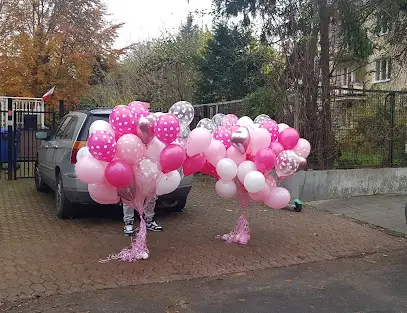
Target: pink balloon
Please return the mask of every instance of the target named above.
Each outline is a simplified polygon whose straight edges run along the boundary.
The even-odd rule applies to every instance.
[[[221,141],[217,140],[212,140],[210,146],[205,150],[204,154],[206,158],[209,163],[216,167],[216,165],[218,161],[226,157],[226,149],[224,145]]]
[[[256,153],[262,149],[269,147],[269,146],[271,142],[271,136],[267,129],[261,128],[257,128],[255,129],[251,129],[250,132],[250,141],[249,145],[248,154],[256,155]]]
[[[289,205],[291,197],[289,191],[286,189],[281,187],[278,187],[271,189],[267,198],[264,202],[264,204],[274,209],[281,209]]]
[[[281,143],[286,150],[293,149],[297,144],[300,138],[300,136],[297,130],[293,128],[285,128],[279,135],[278,141]]]
[[[262,128],[264,128],[268,130],[271,136],[271,141],[273,142],[277,140],[279,135],[279,131],[277,122],[273,120],[266,120],[262,122],[261,123],[259,127]]]
[[[231,129],[227,127],[221,126],[216,129],[213,135],[213,138],[222,142],[226,149],[227,149],[232,145],[231,140],[232,133]]]
[[[165,145],[165,144],[160,141],[157,137],[154,137],[152,141],[148,144],[147,149],[145,153],[145,155],[153,160],[158,161],[160,157],[161,151],[164,149]]]
[[[292,175],[298,170],[300,165],[300,161],[301,161],[299,156],[295,154],[295,152],[291,150],[286,150],[282,152],[277,156],[277,157],[275,169],[276,173],[280,178],[285,177],[291,176]]]
[[[112,127],[115,131],[117,133],[121,135],[131,133],[135,133],[136,129],[136,121],[133,114],[127,106],[121,105],[114,107],[109,117],[109,120]]]
[[[236,148],[232,146],[227,149],[226,157],[233,160],[236,164],[238,166],[243,162],[245,161],[247,156],[246,153],[243,154],[236,149]]]
[[[266,185],[260,192],[254,193],[249,193],[250,198],[255,201],[262,201],[266,200],[270,191],[270,187],[266,184]]]
[[[232,114],[226,114],[222,120],[222,121],[221,125],[227,127],[231,127],[236,125],[239,119],[236,115]]]
[[[145,146],[139,137],[133,134],[126,134],[121,136],[117,143],[117,158],[123,160],[132,165],[139,163],[143,156],[145,152]]]
[[[276,163],[276,156],[271,149],[267,148],[259,150],[255,156],[255,160],[254,162],[256,166],[257,170],[263,173],[268,172],[274,168]]]
[[[180,145],[174,144],[169,144],[169,145],[165,147],[162,151],[160,155],[160,163],[162,170],[163,173],[166,174],[175,170],[176,170],[182,166],[185,160],[185,151]]]
[[[193,156],[197,154],[201,153],[208,149],[211,143],[212,139],[212,134],[207,129],[200,127],[198,127],[191,131],[189,135],[186,147],[186,151],[188,156]]]
[[[167,113],[160,116],[155,123],[154,127],[154,131],[158,139],[162,142],[166,144],[170,144],[171,143],[178,138],[178,137],[180,133],[180,124],[178,120],[173,114]]]
[[[196,155],[195,155],[186,159],[183,165],[183,172],[185,176],[188,176],[196,173],[200,171],[204,166],[206,162],[206,160],[205,156],[201,153]]]
[[[137,101],[133,101],[127,106],[131,111],[134,117],[135,121],[137,121],[141,118],[139,117],[145,117],[149,115],[150,114],[149,111],[147,104],[144,102]]]
[[[266,184],[269,188],[269,190],[273,190],[272,189],[277,187],[277,183],[275,179],[272,175],[268,174],[265,174]]]
[[[281,143],[277,142],[271,142],[270,146],[269,147],[273,152],[277,157],[283,150],[284,152],[284,148]]]
[[[107,181],[113,186],[117,188],[124,188],[130,186],[132,182],[133,178],[133,170],[131,166],[125,162],[121,160],[116,160],[109,163],[105,171],[105,176]]]
[[[120,197],[118,195],[117,189],[107,183],[102,183],[100,184],[89,184],[88,187],[89,194],[94,201],[101,204],[115,204],[119,202],[120,201]]]
[[[105,180],[105,170],[107,163],[103,163],[92,157],[86,157],[77,161],[75,165],[75,172],[77,177],[82,181],[88,184],[92,184],[103,183]]]
[[[101,161],[109,162],[114,158],[116,151],[116,142],[114,138],[111,134],[106,131],[95,131],[89,136],[87,144],[88,148],[93,157]]]
[[[300,138],[297,144],[293,149],[293,150],[297,155],[301,157],[306,158],[308,157],[311,151],[311,146],[309,142],[306,139]]]

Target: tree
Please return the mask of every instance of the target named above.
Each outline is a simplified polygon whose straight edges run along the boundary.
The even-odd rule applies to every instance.
[[[273,45],[278,45],[282,54],[286,56],[284,85],[290,90],[298,93],[301,112],[300,128],[303,135],[312,142],[314,149],[310,162],[314,167],[327,168],[332,167],[336,154],[334,136],[331,130],[330,89],[330,78],[337,63],[337,56],[348,47],[359,60],[367,58],[373,51],[373,46],[368,36],[368,29],[364,24],[367,18],[373,13],[372,0],[361,2],[355,2],[348,0],[329,1],[325,0],[231,0],[214,0],[218,13],[224,16],[242,16],[244,24],[249,25],[255,17],[262,21],[262,30],[261,39]],[[336,40],[336,46],[331,45],[334,36]]]
[[[0,30],[1,34],[0,57],[0,93],[11,96],[22,96],[41,97],[51,86],[56,85],[59,99],[65,99],[69,103],[76,103],[87,90],[92,81],[96,76],[103,63],[107,66],[113,65],[120,51],[113,50],[112,46],[117,35],[117,30],[122,25],[111,25],[106,21],[107,11],[101,0],[74,0],[70,1],[60,0],[10,0],[0,2]]]
[[[150,100],[155,107],[168,107],[180,100],[192,101],[197,78],[197,71],[194,62],[194,57],[200,50],[206,38],[202,32],[194,23],[192,14],[184,21],[175,35],[168,34],[163,37],[134,45],[126,57],[121,61],[116,70],[108,75],[103,82],[92,87],[81,102],[87,104],[111,106],[141,98]]]
[[[270,67],[275,58],[275,52],[271,49],[267,49],[256,40],[253,37],[250,31],[243,27],[234,26],[230,27],[224,23],[219,23],[215,28],[213,32],[213,36],[209,38],[203,51],[196,59],[197,66],[200,73],[195,97],[198,102],[203,103],[224,101],[240,99],[244,97],[248,94],[265,85],[265,76],[266,66]]]

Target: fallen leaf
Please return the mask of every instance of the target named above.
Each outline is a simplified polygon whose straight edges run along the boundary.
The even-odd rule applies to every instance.
[[[239,301],[242,302],[246,302],[247,300],[243,298],[240,298]]]
[[[286,280],[287,283],[292,283],[294,281],[290,280]]]

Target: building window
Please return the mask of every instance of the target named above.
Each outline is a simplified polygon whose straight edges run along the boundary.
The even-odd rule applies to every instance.
[[[384,14],[377,18],[377,21],[376,28],[378,36],[382,36],[388,34],[390,30],[390,26],[389,19],[387,15]]]
[[[342,84],[343,86],[347,86],[353,84],[355,81],[355,72],[349,68],[346,67],[342,69],[341,77],[342,79]]]
[[[376,60],[376,66],[375,81],[378,82],[382,82],[389,81],[391,78],[391,60],[387,58],[384,58]]]

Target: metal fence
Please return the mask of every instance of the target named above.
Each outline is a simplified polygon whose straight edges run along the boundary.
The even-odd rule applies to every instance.
[[[313,169],[328,168],[349,168],[407,166],[407,92],[376,90],[367,90],[340,88],[334,88],[331,94],[331,99],[329,129],[324,128],[324,124],[320,122],[311,125],[311,138],[308,138],[314,148],[310,157],[309,168]],[[244,105],[244,100],[200,105],[196,106],[195,118],[191,126],[193,128],[199,120],[205,117],[211,118],[217,113],[233,113],[240,117],[245,112]],[[278,121],[293,125],[296,119],[301,134],[305,134],[305,125],[309,122],[306,115],[300,109],[295,117],[294,103],[286,103],[285,112],[281,112],[280,116],[285,116]],[[323,145],[330,141],[330,148],[324,147],[324,158],[329,158],[331,162],[325,162],[324,168],[316,157],[318,145],[312,138],[316,138]],[[321,106],[315,114],[321,114]]]

